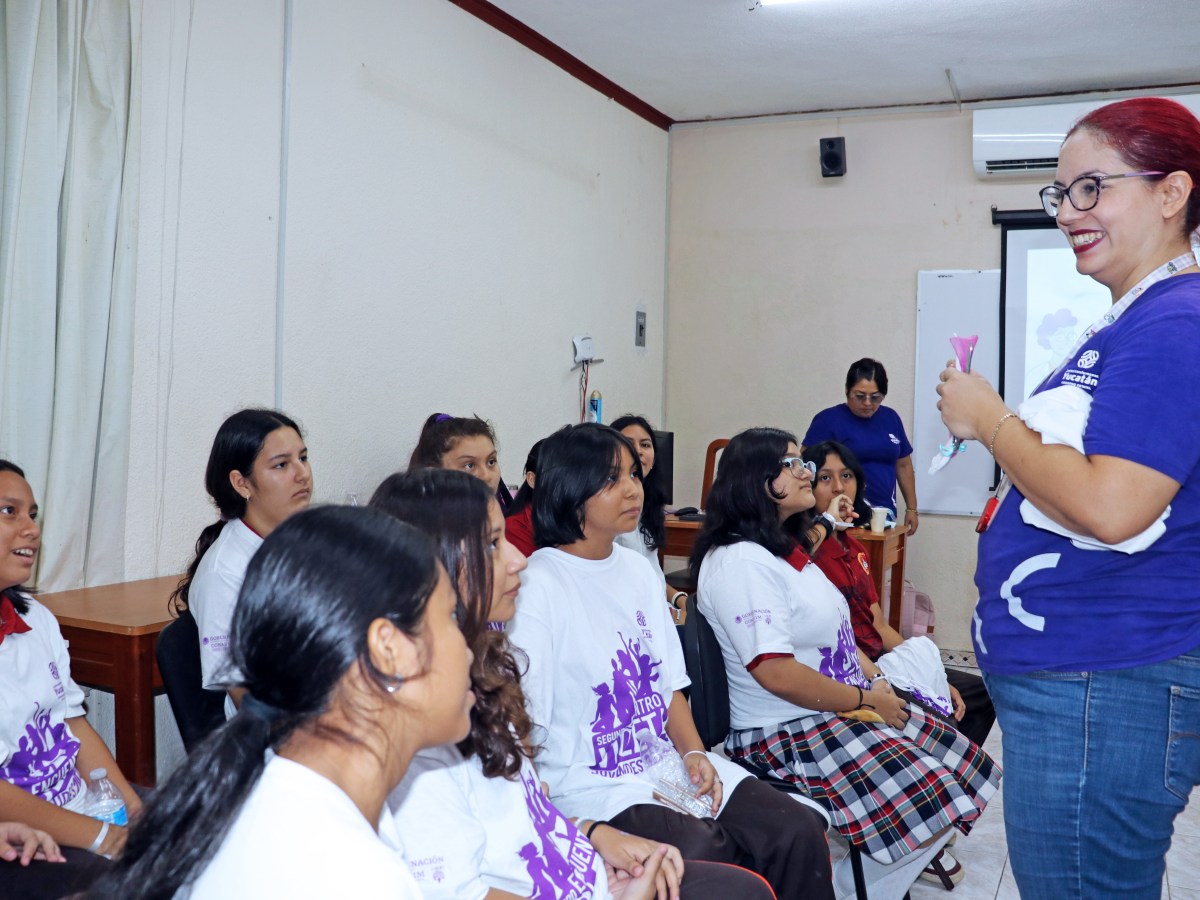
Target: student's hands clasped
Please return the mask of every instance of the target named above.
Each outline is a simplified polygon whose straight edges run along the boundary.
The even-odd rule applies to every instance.
[[[864,703],[872,706],[888,725],[901,730],[908,721],[907,701],[894,693],[890,685],[884,680],[877,680],[865,695]]]
[[[615,900],[678,900],[678,890],[668,895],[661,893],[657,883],[658,877],[667,864],[666,860],[672,849],[668,845],[660,844],[647,859],[640,875],[632,876],[628,873],[606,865],[610,892]]]
[[[700,752],[689,752],[683,757],[685,765],[689,773],[692,784],[696,785],[696,797],[708,795],[711,799],[713,816],[717,814],[721,804],[723,787],[722,783],[716,770],[706,753]]]
[[[0,858],[9,863],[19,858],[21,866],[28,866],[31,860],[35,859],[58,863],[65,861],[56,842],[46,832],[35,829],[21,823],[7,822],[0,822]]]
[[[593,830],[591,841],[610,869],[609,875],[610,885],[615,880],[625,883],[633,893],[620,894],[613,888],[614,897],[622,897],[626,900],[643,897],[659,900],[678,900],[680,883],[684,870],[684,862],[677,848],[623,832],[606,823]],[[653,888],[649,893],[641,893],[641,883]],[[654,873],[646,880],[651,868]],[[659,854],[659,849],[665,849],[665,853]]]

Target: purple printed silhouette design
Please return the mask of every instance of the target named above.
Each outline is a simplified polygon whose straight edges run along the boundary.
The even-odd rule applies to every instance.
[[[867,689],[869,684],[862,672],[858,658],[851,624],[846,618],[842,618],[837,637],[837,645],[833,648],[825,647],[819,648],[821,659],[818,671],[823,675],[846,684]]]
[[[640,773],[642,765],[635,738],[636,732],[644,728],[665,739],[666,708],[662,698],[653,686],[659,680],[660,661],[643,650],[640,641],[618,634],[622,644],[611,663],[612,681],[594,685],[592,689],[597,698],[595,715],[591,723],[595,763],[589,768],[598,774],[611,777]]]
[[[69,803],[85,788],[75,765],[76,756],[80,745],[68,729],[66,723],[52,724],[49,710],[36,705],[33,721],[26,725],[25,731],[18,741],[18,748],[0,768],[0,778],[61,807]]]
[[[953,706],[949,698],[937,696],[933,697],[928,696],[916,687],[912,687],[909,691],[917,701],[923,705],[940,710],[944,714],[948,716],[952,715],[953,711]]]
[[[526,766],[520,774],[530,820],[538,837],[537,843],[530,841],[518,851],[533,884],[532,899],[537,900],[572,900],[594,896],[596,875],[593,868],[596,852],[581,832],[546,799],[531,769]]]

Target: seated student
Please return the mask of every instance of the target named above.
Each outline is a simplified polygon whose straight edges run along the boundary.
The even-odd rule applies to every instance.
[[[522,483],[508,508],[504,510],[506,539],[527,558],[537,549],[534,537],[532,519],[532,501],[535,489],[538,454],[543,441],[539,440],[531,447],[524,466]]]
[[[430,415],[424,424],[416,446],[410,457],[409,468],[440,468],[464,471],[485,482],[494,493],[502,511],[506,511],[514,499],[502,479],[496,444],[495,432],[489,422],[477,416],[459,417],[439,413]]]
[[[686,601],[687,593],[668,587],[657,551],[666,544],[664,493],[658,479],[659,470],[655,468],[657,446],[651,424],[643,417],[627,413],[613,421],[610,425],[629,439],[635,448],[642,468],[644,499],[642,517],[636,530],[617,536],[617,543],[644,556],[659,575],[669,603],[677,616]]]
[[[884,620],[865,548],[844,530],[836,530],[820,543],[812,558],[829,580],[841,591],[849,606],[857,647],[873,662],[879,663],[880,657],[906,644],[905,639]],[[813,463],[817,469],[813,484],[816,513],[830,511],[837,498],[844,497],[849,501],[849,513],[841,518],[848,523],[865,522],[869,517],[869,508],[864,498],[864,471],[852,451],[837,442],[826,441],[804,449],[804,461]],[[995,720],[995,711],[980,676],[944,667],[935,659],[938,668],[943,670],[948,683],[955,727],[976,744],[982,746]]]
[[[56,618],[21,586],[30,579],[40,545],[39,510],[21,467],[0,459],[0,809],[5,819],[17,820],[50,835],[59,845],[109,856],[119,853],[126,839],[126,828],[101,822],[84,814],[88,772],[102,767],[124,798],[130,819],[138,814],[142,803],[121,772],[110,751],[85,718],[83,692],[72,679],[70,658]]]
[[[568,815],[600,819],[620,830],[677,845],[685,859],[734,863],[762,874],[780,898],[832,897],[830,858],[820,813],[771,787],[703,747],[682,691],[688,684],[681,647],[655,572],[642,556],[615,544],[616,536],[637,529],[643,504],[640,464],[628,439],[613,429],[593,423],[565,427],[545,440],[540,452],[534,519],[540,549],[530,559],[511,633],[513,642],[528,654],[529,665],[523,684],[536,730],[537,761],[553,802]],[[672,745],[682,758],[698,797],[705,798],[714,816],[702,818],[678,812],[657,800],[654,784],[645,776],[636,738],[641,730]]]
[[[331,506],[299,512],[275,530],[250,562],[234,614],[231,655],[245,691],[239,713],[197,748],[148,802],[113,869],[93,887],[90,897],[255,897],[322,898],[356,895],[419,898],[421,894],[399,856],[385,801],[419,749],[464,738],[469,729],[471,655],[455,622],[455,592],[425,536],[378,510]]]
[[[732,729],[725,746],[733,757],[801,786],[830,813],[835,829],[882,864],[892,863],[942,836],[953,825],[965,833],[996,791],[1001,773],[986,754],[960,734],[895,695],[883,677],[858,654],[845,599],[809,559],[798,538],[808,524],[804,514],[815,505],[810,476],[791,433],[758,427],[735,436],[725,450],[708,498],[706,521],[693,551],[692,568],[698,570],[699,608],[712,625],[722,649],[728,673]],[[882,722],[858,721],[840,711],[875,712]]]
[[[237,680],[237,672],[228,669],[230,628],[236,602],[247,565],[266,537],[289,516],[309,506],[314,482],[303,436],[296,422],[279,411],[253,408],[241,410],[225,420],[216,434],[205,473],[205,486],[221,517],[204,529],[196,543],[194,557],[172,597],[178,610],[190,609],[197,623],[200,639],[203,688],[221,690]],[[226,717],[234,716],[241,689],[232,687],[226,699]]]
[[[22,823],[0,822],[0,883],[4,888],[4,896],[18,897],[24,900],[55,900],[86,889],[104,870],[108,863],[104,858],[84,851],[69,848],[64,851],[47,833]]]
[[[520,666],[505,635],[485,628],[489,622],[507,622],[513,616],[526,558],[506,540],[499,506],[483,485],[465,475],[437,470],[420,470],[385,478],[370,503],[425,531],[433,539],[443,564],[459,586],[459,624],[474,655],[472,681],[476,696],[471,733],[461,744],[420,751],[389,801],[414,875],[427,897],[451,900],[512,894],[523,897],[555,898],[588,895],[604,899],[610,891],[626,898],[634,896],[631,878],[643,877],[656,852],[664,854],[657,882],[659,897],[675,896],[678,889],[689,899],[772,896],[760,878],[737,867],[690,863],[680,884],[683,863],[676,849],[624,833],[600,821],[567,819],[543,796],[528,740],[532,728],[520,684]],[[648,879],[648,896],[654,896],[655,879]],[[418,860],[437,860],[437,864],[418,864]]]

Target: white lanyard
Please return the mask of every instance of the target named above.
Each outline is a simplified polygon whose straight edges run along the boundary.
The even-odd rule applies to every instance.
[[[1082,347],[1100,331],[1112,324],[1151,286],[1174,275],[1183,269],[1197,265],[1196,256],[1189,250],[1152,271],[1127,292],[1099,319],[1080,336],[1059,366],[1039,385],[1039,389],[1052,381],[1068,366]],[[1001,481],[992,500],[986,505],[976,529],[981,532],[988,527],[998,508],[1012,487],[1012,483],[1007,473],[1003,473]]]

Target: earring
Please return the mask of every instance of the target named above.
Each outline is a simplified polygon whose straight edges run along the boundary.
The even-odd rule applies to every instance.
[[[404,678],[394,675],[384,675],[385,685],[385,690],[390,694],[395,694],[405,682]]]

